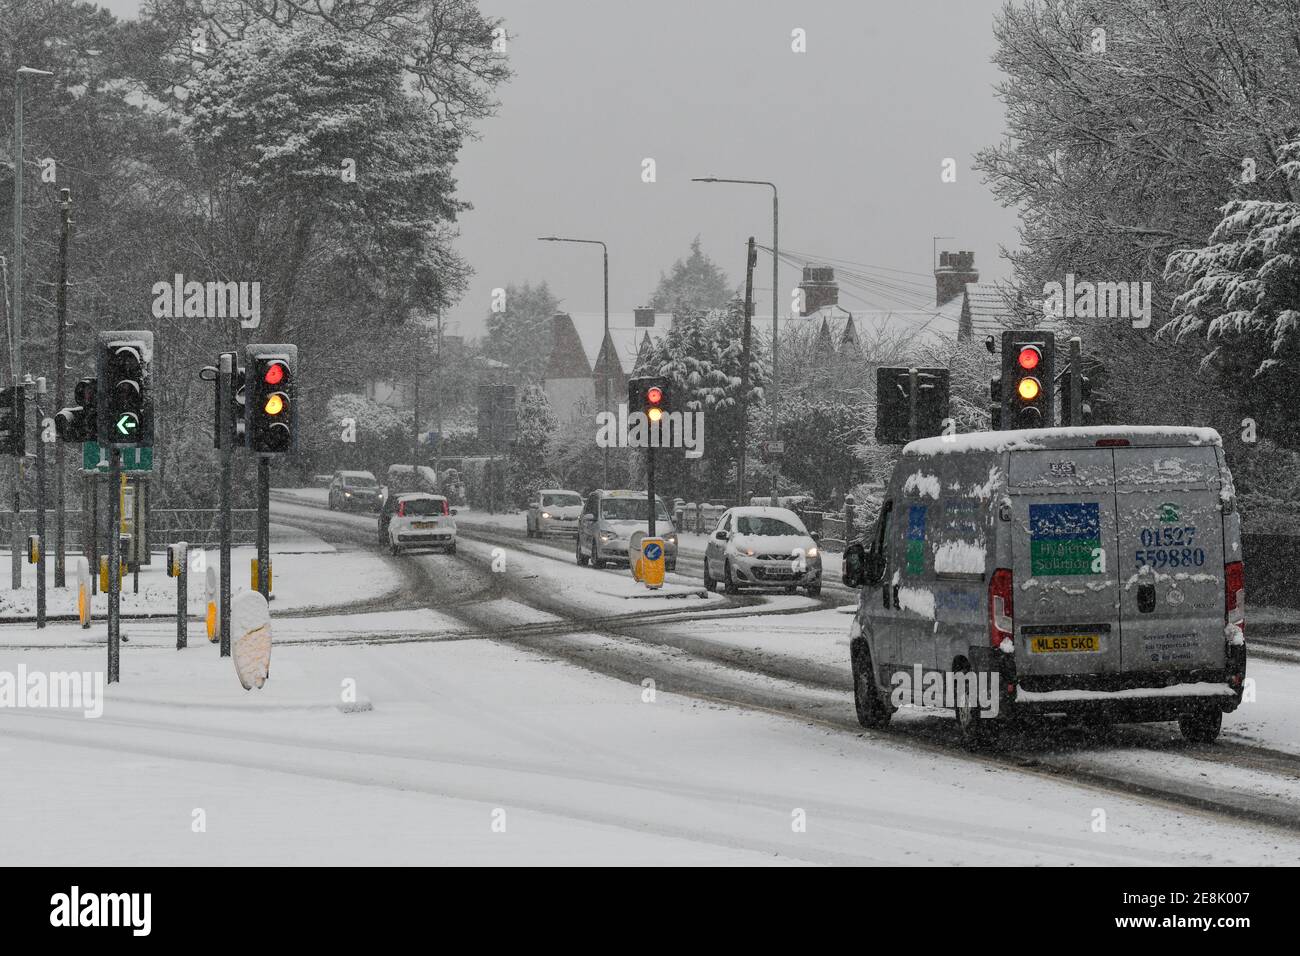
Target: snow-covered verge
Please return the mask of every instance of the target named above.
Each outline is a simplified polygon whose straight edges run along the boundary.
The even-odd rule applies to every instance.
[[[12,765],[25,769],[8,777],[0,829],[10,864],[325,864],[658,863],[1121,864],[1294,863],[1300,842],[1289,834],[1221,821],[954,756],[921,752],[897,743],[644,689],[490,642],[453,641],[376,647],[278,647],[273,653],[270,680],[262,691],[242,691],[230,663],[205,646],[182,651],[133,648],[98,720],[60,711],[0,710],[0,744]],[[0,668],[82,669],[98,665],[99,651],[0,652]],[[351,686],[373,710],[345,714],[335,706]],[[1091,829],[1098,806],[1107,811],[1106,833]]]

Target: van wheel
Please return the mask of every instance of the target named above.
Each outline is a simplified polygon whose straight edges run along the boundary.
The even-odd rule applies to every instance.
[[[735,580],[729,560],[724,565],[724,576],[723,580],[725,593],[733,595],[739,593],[739,587]]]
[[[1186,714],[1179,718],[1179,728],[1185,739],[1191,742],[1206,743],[1211,743],[1218,737],[1221,731],[1222,719],[1222,711],[1218,710],[1203,709]]]
[[[962,745],[967,749],[974,750],[981,749],[989,745],[996,731],[995,723],[997,719],[983,717],[977,700],[972,701],[968,700],[965,706],[955,705],[955,713]],[[967,673],[971,670],[968,662],[960,661],[953,668],[954,672],[961,674]]]
[[[819,597],[821,592],[821,585],[819,584],[809,586],[806,590],[807,596],[811,598]]]
[[[589,564],[589,560],[587,556],[583,554],[581,546],[580,535],[575,542],[575,554],[576,562],[580,567],[585,567]]]
[[[863,728],[878,729],[888,726],[894,710],[892,703],[886,698],[882,697],[876,684],[869,650],[864,642],[854,642],[854,648],[861,648],[851,651],[851,661],[854,685],[854,700],[857,719]]]
[[[706,590],[712,592],[716,592],[718,581],[710,576],[707,556],[704,560],[703,583]]]

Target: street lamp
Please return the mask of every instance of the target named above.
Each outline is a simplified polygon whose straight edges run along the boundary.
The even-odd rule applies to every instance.
[[[16,72],[14,174],[14,264],[13,339],[11,360],[15,387],[19,382],[21,374],[23,295],[22,289],[23,281],[23,150],[23,79],[27,76],[54,76],[52,72],[21,66]]]
[[[773,267],[772,294],[772,352],[770,396],[771,414],[769,440],[774,443],[778,437],[777,412],[779,392],[778,353],[779,251],[779,236],[778,191],[774,182],[713,177],[692,178],[692,182],[745,184],[766,186],[772,189],[773,238],[772,243]],[[772,489],[771,504],[778,507],[778,484],[780,472],[780,457],[772,454]]]
[[[23,141],[23,81],[26,76],[54,76],[52,72],[21,66],[16,71],[14,145],[14,261],[11,362],[14,389],[20,387],[21,369],[23,294],[23,182],[24,178]],[[21,585],[21,565],[18,551],[21,534],[19,519],[21,492],[21,460],[15,456],[13,463],[13,476],[14,482],[13,501],[14,521],[11,536],[11,568],[12,586],[16,591]]]
[[[604,289],[604,331],[601,349],[602,353],[608,343],[612,354],[612,343],[609,343],[609,279],[607,246],[603,241],[553,236],[538,237],[539,241],[575,243],[601,245],[603,255]],[[607,354],[605,370],[602,376],[602,409],[608,413],[610,400],[609,391],[609,370],[608,361],[611,356]],[[609,448],[607,444],[604,450],[604,487],[608,488],[610,484],[610,467]]]

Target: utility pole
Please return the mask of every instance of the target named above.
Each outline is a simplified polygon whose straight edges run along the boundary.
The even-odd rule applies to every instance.
[[[754,237],[750,236],[747,243],[746,270],[741,365],[739,444],[737,459],[737,504],[743,507],[746,503],[745,488],[747,457],[747,425],[752,316],[754,311],[753,294],[753,273],[757,260],[757,254]]]
[[[1084,425],[1082,405],[1083,367],[1081,349],[1081,338],[1073,335],[1069,340],[1069,392],[1065,399],[1069,403],[1070,419],[1071,425]]]
[[[66,317],[68,266],[68,247],[70,231],[73,221],[71,215],[72,205],[69,189],[63,187],[60,191],[61,225],[58,258],[58,279],[56,289],[56,337],[55,406],[65,399],[66,336]],[[55,528],[55,588],[66,587],[65,572],[66,553],[65,532],[66,509],[65,494],[65,442],[57,442],[55,450],[55,491],[56,505]]]

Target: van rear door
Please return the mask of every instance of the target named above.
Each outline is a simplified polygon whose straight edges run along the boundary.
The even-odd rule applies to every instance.
[[[1225,664],[1223,518],[1220,499],[1221,476],[1214,446],[1120,447],[1114,448],[1119,530],[1120,613],[1123,633],[1122,667],[1127,672],[1220,669]]]
[[[1012,504],[1013,605],[1017,674],[1024,676],[1118,674],[1121,668],[1121,624],[1118,608],[1119,570],[1113,554],[1117,530],[1113,453],[1109,448],[1021,450],[1009,452],[1008,491]]]

